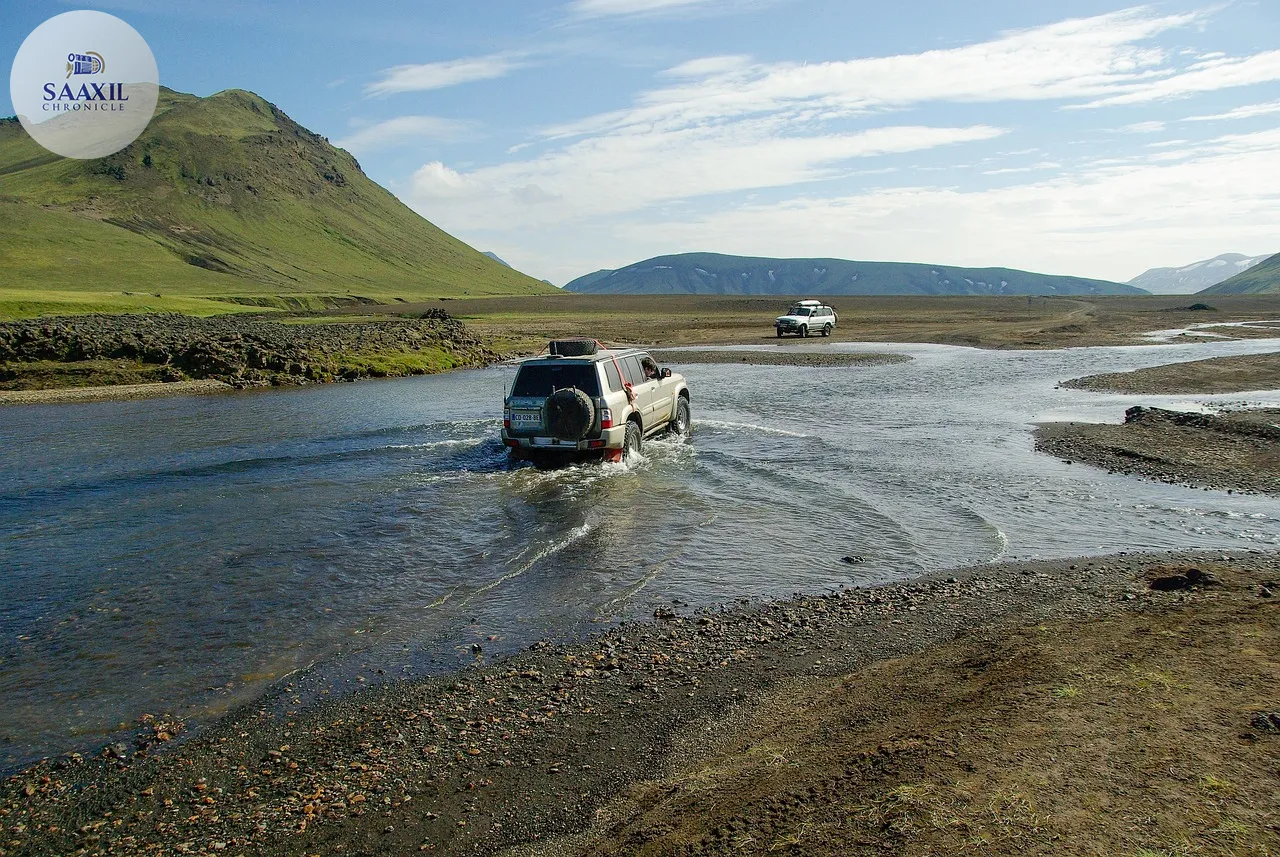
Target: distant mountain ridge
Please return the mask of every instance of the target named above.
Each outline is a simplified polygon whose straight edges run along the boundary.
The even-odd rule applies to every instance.
[[[733,256],[711,253],[688,253],[656,257],[618,269],[604,269],[578,278],[565,285],[566,292],[609,294],[880,295],[1076,295],[1147,294],[1144,290],[1130,285],[1078,277],[1047,275],[1006,268],[967,268],[916,263],[866,262],[827,258],[782,259]]]
[[[1280,293],[1280,254],[1277,254],[1229,279],[1199,293],[1206,295],[1254,294],[1273,294]]]
[[[1267,259],[1267,255],[1251,257],[1236,253],[1228,253],[1180,267],[1172,268],[1153,268],[1130,280],[1129,284],[1142,288],[1154,294],[1192,294],[1215,285],[1257,265]]]
[[[205,314],[226,311],[229,302],[317,308],[349,302],[415,300],[441,296],[552,293],[544,284],[493,260],[433,225],[366,176],[355,159],[256,94],[232,89],[203,98],[162,88],[155,117],[136,142],[110,157],[91,160],[63,159],[39,147],[15,120],[0,120],[0,258],[5,259],[0,291],[0,313],[24,314],[105,309],[174,309]]]

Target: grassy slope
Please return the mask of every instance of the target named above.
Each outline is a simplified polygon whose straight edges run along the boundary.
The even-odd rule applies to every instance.
[[[1280,293],[1280,253],[1257,265],[1225,281],[1198,293],[1202,295],[1248,294]]]
[[[1144,294],[1142,290],[1122,284],[1084,278],[1046,275],[1004,268],[969,268],[911,263],[864,262],[835,259],[778,259],[731,256],[709,253],[687,253],[653,258],[618,270],[593,272],[568,284],[565,290],[589,293],[656,294],[783,294],[860,295],[883,294],[926,295],[987,295],[1048,294],[1067,295]]]
[[[145,293],[155,308],[213,312],[235,308],[218,298],[265,304],[316,307],[355,297],[388,300],[487,294],[534,294],[550,291],[548,286],[491,260],[427,222],[365,176],[354,158],[298,125],[260,97],[237,89],[202,98],[165,90],[152,125],[133,145],[111,157],[92,161],[64,160],[40,150],[15,121],[0,121],[0,252],[5,277],[0,289],[0,314],[23,315],[36,310],[135,309],[139,302],[125,292]]]

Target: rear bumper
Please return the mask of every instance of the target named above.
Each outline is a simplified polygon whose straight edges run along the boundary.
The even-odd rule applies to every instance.
[[[576,441],[567,441],[549,437],[511,436],[505,427],[501,432],[501,439],[504,446],[526,450],[535,450],[553,452],[596,452],[608,450],[620,450],[624,447],[626,426],[624,425],[602,430],[599,438]]]

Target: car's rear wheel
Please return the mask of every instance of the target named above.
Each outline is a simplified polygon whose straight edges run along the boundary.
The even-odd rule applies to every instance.
[[[803,338],[807,338],[809,334],[809,330],[807,326],[801,326],[800,331],[800,336]]]
[[[641,432],[639,426],[634,422],[628,422],[626,429],[624,438],[623,459],[625,463],[641,453],[642,439]]]
[[[690,408],[688,399],[680,395],[677,400],[675,412],[672,419],[669,424],[669,431],[673,434],[683,436],[688,432],[690,424]]]
[[[822,331],[822,336],[826,337],[830,337],[832,330],[832,326],[829,324],[825,324]]]

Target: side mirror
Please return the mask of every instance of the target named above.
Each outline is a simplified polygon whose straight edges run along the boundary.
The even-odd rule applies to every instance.
[[[670,369],[665,367],[661,369],[661,377],[665,379],[671,377],[672,373]]]

